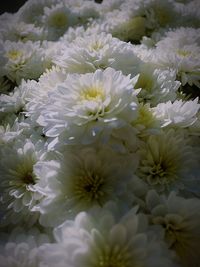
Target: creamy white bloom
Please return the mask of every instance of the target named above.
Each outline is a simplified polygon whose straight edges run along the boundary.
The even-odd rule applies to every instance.
[[[177,10],[175,5],[175,1],[168,0],[164,1],[154,0],[145,0],[144,2],[144,6],[146,21],[146,25],[147,29],[152,31],[164,27],[169,27],[169,26],[173,27],[174,25],[178,25],[179,21],[180,20],[178,20],[181,15],[181,13]]]
[[[21,42],[13,42],[7,41],[2,45],[4,45],[3,58],[6,62],[5,63],[2,67],[4,71],[6,76],[13,82],[20,83],[22,79],[36,79],[41,75],[44,70],[42,56],[43,58],[43,52],[41,48],[40,47],[40,43],[38,42],[33,42],[29,41],[25,43]]]
[[[187,144],[187,140],[182,133],[177,133],[172,129],[165,132],[155,135],[150,135],[141,146],[138,152],[140,155],[140,163],[137,172],[138,176],[146,182],[149,186],[151,188],[158,190],[158,192],[167,192],[173,190],[182,191],[189,193],[195,192],[195,187],[198,187],[199,181],[198,179],[193,177],[197,167],[197,158],[192,147]]]
[[[68,75],[66,79],[63,83],[58,85],[56,90],[50,94],[48,103],[42,107],[41,114],[37,121],[40,125],[44,127],[45,134],[50,137],[59,137],[59,140],[66,143],[80,143],[85,144],[94,142],[99,137],[109,137],[111,131],[124,126],[137,116],[137,100],[136,96],[138,91],[134,89],[134,85],[137,79],[137,76],[132,79],[128,76],[124,76],[121,72],[107,67],[106,71],[98,70],[94,73]],[[52,146],[58,141],[57,138]]]
[[[159,196],[155,191],[149,191],[146,198],[147,207],[150,213],[151,213],[150,217],[151,223],[157,225],[161,225],[165,232],[165,240],[167,244],[170,249],[175,251],[178,256],[182,266],[189,266],[194,267],[199,266],[200,258],[199,252],[200,232],[199,226],[200,222],[200,201],[198,198],[194,198],[188,199],[178,196],[173,192],[167,197],[162,195],[163,196]]]
[[[134,51],[137,56],[144,62],[148,64],[156,67],[155,60],[156,59],[154,59],[156,55],[155,54],[155,45],[154,40],[150,39],[149,43],[148,41],[148,46],[145,42],[145,44],[138,45],[134,45],[133,48]],[[143,39],[142,41],[144,41]],[[149,47],[150,46],[152,47]]]
[[[5,267],[187,267],[200,267],[199,248],[200,244],[200,126],[199,96],[200,80],[200,17],[199,0],[58,0],[27,0],[17,13],[0,15],[0,198],[0,266]]]
[[[179,6],[178,7],[183,15],[183,25],[187,26],[185,27],[191,26],[189,27],[199,28],[200,24],[200,17],[199,4],[198,0],[194,0],[190,1],[185,1],[185,3],[177,3],[175,4]]]
[[[67,29],[71,26],[73,26],[78,23],[77,14],[75,13],[70,9],[63,2],[56,5],[52,5],[51,7],[44,7],[44,14],[42,18],[43,25],[44,27],[47,31],[47,40],[56,40],[65,33]]]
[[[41,139],[41,135],[43,137],[42,128],[37,125],[32,121],[28,118],[26,116],[23,112],[19,112],[19,114],[9,113],[8,112],[6,117],[5,115],[1,123],[0,138],[0,143],[5,143],[9,144],[11,140],[11,144],[12,146],[12,141],[17,141],[18,137],[20,141],[21,140],[24,140],[26,138],[36,141]]]
[[[116,9],[120,9],[121,4],[125,1],[121,0],[111,0],[109,1],[102,1],[101,5],[100,6],[100,10],[102,13],[103,16],[105,13],[114,11]]]
[[[134,53],[132,45],[125,42],[123,42],[116,38],[113,38],[111,34],[107,34],[103,32],[98,33],[87,34],[82,37],[76,38],[70,45],[70,47],[66,46],[63,50],[61,54],[55,58],[54,63],[63,68],[70,73],[84,73],[93,72],[97,69],[104,69],[108,67],[111,67],[117,70],[121,70],[125,74],[130,74],[136,75],[139,71],[139,66],[141,62],[139,58]]]
[[[63,43],[63,47],[64,45],[66,49],[66,44],[69,43],[71,45],[70,43],[76,39],[76,38],[81,37],[82,37],[87,34],[87,32],[84,28],[83,26],[79,26],[75,27],[69,27],[64,35],[60,37],[59,41]],[[63,48],[64,50],[64,47]]]
[[[41,27],[37,27],[33,24],[30,24],[15,20],[11,22],[10,22],[0,29],[0,33],[1,39],[5,41],[8,40],[16,42],[19,41],[25,42],[29,40],[34,41],[42,40],[46,38],[46,35],[44,29]]]
[[[70,221],[68,220],[54,230],[54,235],[57,243],[41,246],[41,254],[43,258],[43,262],[50,267],[56,266],[61,267],[67,266],[72,267],[106,267],[110,266],[121,267],[125,267],[142,266],[146,267],[175,266],[168,252],[163,245],[162,241],[156,239],[156,236],[150,235],[146,217],[138,215],[136,213],[137,208],[132,209],[121,218],[115,212],[116,208],[115,204],[111,206],[107,205],[107,207],[93,209],[90,213],[82,212],[77,215],[74,221]]]
[[[143,1],[137,0],[131,0],[123,1],[117,9],[113,9],[112,12],[108,12],[102,17],[102,21],[100,22],[102,31],[110,32],[113,36],[118,38],[127,42],[130,41],[130,42],[138,44],[141,40],[143,36],[150,36],[153,32],[158,30],[162,27],[172,26],[177,25],[178,20],[177,19],[178,16],[181,16],[181,12],[180,12],[175,8],[174,1],[169,1],[171,0],[161,2],[156,0],[147,0]]]
[[[116,154],[110,147],[97,148],[89,147],[82,148],[78,148],[68,149],[62,153],[60,155],[57,160],[46,161],[38,163],[36,167],[37,174],[40,178],[40,182],[36,186],[38,191],[44,192],[45,197],[42,202],[39,203],[38,208],[41,213],[40,222],[46,226],[54,226],[58,225],[68,218],[74,217],[78,212],[87,210],[95,205],[101,206],[106,202],[110,200],[116,201],[120,199],[120,202],[127,206],[131,205],[132,193],[129,189],[128,184],[132,177],[132,173],[137,166],[138,160],[137,156],[133,153],[130,155],[126,154],[120,155]]]
[[[20,229],[15,229],[10,235],[9,240],[4,244],[0,245],[0,257],[1,267],[39,267],[39,261],[40,263],[38,247],[45,243],[49,243],[49,239],[47,235],[43,233],[41,233],[36,229],[31,229],[30,231],[26,232],[19,228]]]
[[[140,103],[138,109],[138,117],[130,123],[135,130],[136,128],[137,133],[140,137],[144,136],[148,136],[150,134],[155,134],[160,132],[161,124],[159,120],[155,115],[153,110],[148,103],[146,104]]]
[[[180,80],[183,86],[188,83],[190,85],[195,85],[200,88],[199,80],[200,70],[200,62],[199,58],[200,52],[199,37],[199,29],[183,28],[179,28],[181,29],[171,31],[157,43],[156,53],[158,57],[155,59],[156,63],[163,67],[168,67],[172,68],[176,70],[178,79]]]
[[[138,95],[138,97],[143,103],[147,102],[154,106],[159,103],[161,102],[165,102],[169,100],[173,101],[174,100],[176,99],[176,93],[181,84],[180,82],[175,80],[176,79],[176,75],[175,71],[171,70],[163,70],[155,68],[152,64],[142,64],[141,67],[140,71],[140,75],[137,82],[135,86],[135,88],[142,88],[142,89]]]
[[[12,146],[12,142],[21,137],[18,136],[20,136],[23,130],[21,129],[20,128],[18,123],[17,121],[17,119],[13,125],[11,125],[8,123],[5,125],[0,125],[0,145],[5,144],[9,144],[10,142]]]
[[[167,47],[171,48],[172,50],[180,46],[189,45],[196,43],[196,44],[200,45],[200,39],[199,37],[200,33],[200,29],[197,28],[197,29],[190,27],[180,27],[174,29],[168,30],[164,32],[164,36],[162,36],[157,45],[159,47],[164,49]]]
[[[33,224],[38,217],[38,213],[31,213],[31,210],[37,202],[41,199],[42,195],[35,189],[35,185],[38,181],[38,177],[36,175],[34,170],[36,164],[42,157],[44,153],[43,143],[39,140],[34,144],[29,140],[24,140],[24,136],[21,140],[16,141],[12,147],[5,145],[1,147],[0,174],[1,174],[0,186],[1,194],[1,210],[2,216],[1,221],[1,225],[22,223],[22,222],[26,221],[26,224]]]
[[[92,19],[96,19],[98,18],[100,14],[99,13],[101,7],[100,6],[102,5],[100,5],[94,1],[86,0],[65,0],[65,2],[77,15],[78,19],[78,23],[82,25],[87,26],[87,23],[91,21]]]
[[[179,127],[183,128],[188,127],[195,123],[197,119],[198,112],[200,108],[200,104],[198,102],[198,98],[195,99],[186,101],[178,100],[177,100],[173,102],[169,101],[166,103],[159,103],[153,110],[154,115],[161,121],[162,127],[168,126],[175,127]]]
[[[26,100],[29,94],[29,88],[24,80],[22,80],[22,82],[20,86],[19,87],[15,87],[13,91],[9,95],[5,95],[5,94],[0,95],[0,112],[7,114],[8,113],[14,113],[19,114],[19,113],[24,111],[25,105],[27,101]],[[1,114],[0,116],[1,118]]]
[[[0,17],[0,23],[2,24],[6,24],[10,23],[17,18],[16,17],[16,16],[11,13],[5,12],[1,14]]]
[[[38,82],[31,80],[30,82],[30,80],[26,83],[29,93],[26,99],[26,115],[30,117],[33,122],[37,120],[40,115],[43,106],[47,103],[49,98],[48,94],[56,89],[58,85],[63,83],[65,80],[67,76],[65,72],[58,67],[53,66],[50,70],[46,70],[40,77],[38,81]]]
[[[140,1],[134,1],[130,2],[129,0],[129,2],[125,4],[121,10],[117,10],[117,9],[107,13],[103,18],[101,22],[100,28],[104,31],[112,34],[112,36],[116,37],[126,42],[136,43],[140,43],[139,42],[142,37],[142,36],[146,34],[146,20],[144,16],[144,10],[142,6],[142,2]]]
[[[19,9],[17,13],[18,19],[20,22],[22,21],[26,23],[29,23],[34,24],[37,26],[42,26],[42,17],[44,14],[44,8],[46,7],[50,7],[53,5],[54,5],[60,1],[56,0],[27,0],[24,5]]]

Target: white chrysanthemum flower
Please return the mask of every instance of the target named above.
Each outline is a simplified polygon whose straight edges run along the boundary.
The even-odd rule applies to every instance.
[[[162,226],[165,232],[165,240],[167,243],[169,248],[175,251],[178,256],[182,266],[187,266],[195,267],[199,266],[200,258],[199,252],[200,238],[200,231],[199,227],[200,223],[200,200],[196,198],[188,199],[178,196],[173,192],[167,197],[160,196],[154,191],[149,191],[146,198],[147,207],[151,213],[150,217],[153,224]]]
[[[52,92],[56,89],[58,85],[63,83],[65,80],[67,76],[65,72],[58,67],[53,66],[52,69],[48,70],[40,76],[38,82],[34,81],[28,81],[26,84],[28,88],[29,94],[27,98],[26,109],[26,115],[30,117],[33,122],[37,120],[40,115],[43,106],[48,102],[49,96],[48,96],[50,92]]]
[[[6,41],[4,44],[4,52],[3,56],[6,61],[6,63],[2,66],[6,76],[13,82],[20,83],[22,79],[36,79],[41,75],[44,70],[42,56],[43,58],[43,52],[41,48],[40,47],[40,43],[38,42],[34,42],[29,41],[25,43],[21,42],[14,42]]]
[[[129,0],[122,3],[119,9],[115,9],[110,12],[106,13],[103,17],[101,25],[102,30],[111,33],[113,36],[118,38],[127,42],[130,41],[133,43],[139,43],[143,36],[150,36],[154,30],[158,30],[162,27],[177,25],[177,15],[181,14],[175,9],[174,2],[169,0],[161,3],[157,0],[149,0],[143,1],[133,0]]]
[[[37,27],[33,24],[28,24],[23,22],[19,22],[15,20],[7,25],[6,25],[0,29],[0,35],[3,41],[9,40],[15,42],[20,41],[25,42],[29,40],[34,41],[42,40],[46,38],[45,32],[42,27]]]
[[[16,14],[18,18],[18,20],[23,22],[33,24],[37,26],[42,26],[42,18],[44,14],[44,8],[46,7],[50,7],[60,2],[58,1],[60,0],[27,0],[24,5],[20,8]]]
[[[177,133],[172,129],[168,131],[161,133],[158,135],[150,135],[147,139],[141,146],[138,152],[140,155],[140,161],[139,166],[137,172],[138,176],[142,179],[148,184],[150,188],[154,188],[160,192],[167,192],[171,190],[184,191],[190,193],[195,191],[196,183],[198,186],[198,179],[191,177],[195,171],[197,167],[197,160],[194,154],[194,149],[187,144],[187,140],[184,139],[184,135]]]
[[[137,128],[137,133],[140,137],[145,136],[151,134],[159,133],[160,131],[160,122],[156,117],[154,114],[153,110],[148,103],[146,104],[140,103],[138,109],[138,116],[136,119],[131,122],[132,128],[133,126],[136,130]]]
[[[112,130],[123,127],[137,116],[137,100],[136,96],[138,92],[133,88],[138,76],[130,80],[130,76],[125,76],[119,71],[109,68],[104,71],[98,70],[94,73],[69,75],[65,81],[57,86],[57,90],[49,95],[49,102],[42,107],[41,114],[37,121],[42,126],[44,126],[45,134],[50,137],[59,137],[60,141],[67,143],[83,143],[85,144],[94,142],[99,137],[103,137],[107,138]]]
[[[67,266],[72,267],[106,267],[110,266],[117,267],[126,267],[141,266],[145,267],[176,266],[172,261],[169,253],[163,245],[162,241],[157,240],[155,236],[150,236],[146,216],[141,216],[136,214],[136,208],[131,210],[120,219],[115,213],[116,208],[113,204],[114,207],[104,207],[104,209],[97,208],[90,213],[82,212],[77,215],[74,221],[67,221],[53,231],[57,243],[49,244],[42,246],[40,254],[42,255],[43,263],[50,267],[56,266],[61,267]]]
[[[184,24],[187,28],[188,26],[198,29],[200,25],[200,18],[199,1],[197,0],[191,0],[193,1],[188,0],[190,1],[185,1],[185,3],[176,3],[176,4],[183,15],[182,17],[183,21],[183,26]]]
[[[4,225],[11,223],[14,224],[20,223],[25,221],[27,225],[29,224],[33,224],[38,216],[38,213],[32,213],[31,210],[41,198],[42,194],[35,189],[35,185],[38,181],[38,178],[35,173],[35,167],[37,163],[42,157],[44,153],[43,143],[39,140],[34,144],[29,140],[24,140],[24,136],[22,140],[18,140],[12,147],[4,145],[1,149],[0,171],[1,177],[0,185],[1,195],[1,213],[3,213],[1,220],[1,224]]]
[[[86,0],[65,0],[65,1],[70,8],[71,9],[77,14],[78,19],[78,23],[82,25],[86,24],[92,19],[96,19],[99,17],[100,7],[102,5],[100,5],[94,1]]]
[[[166,27],[170,26],[177,25],[179,21],[178,20],[181,14],[176,8],[174,1],[168,0],[163,1],[155,0],[145,0],[144,3],[145,14],[146,20],[146,27],[150,30],[156,30],[162,27]]]
[[[135,86],[135,88],[141,88],[141,90],[139,94],[138,93],[138,98],[144,103],[148,102],[149,103],[153,106],[161,102],[165,102],[169,100],[171,100],[172,101],[176,99],[176,93],[178,89],[180,86],[180,82],[176,81],[176,75],[175,71],[170,70],[166,70],[156,69],[153,65],[149,64],[145,64],[141,65],[141,70],[140,75],[137,82]]]
[[[101,206],[106,202],[110,200],[120,200],[124,205],[129,206],[131,205],[132,197],[132,193],[128,188],[128,184],[132,177],[132,173],[137,167],[138,160],[137,156],[123,154],[122,156],[118,155],[111,149],[109,147],[97,148],[86,147],[86,148],[69,149],[61,154],[57,160],[45,161],[37,164],[37,174],[40,178],[41,182],[36,185],[38,191],[43,192],[46,197],[39,203],[38,208],[41,213],[40,222],[42,225],[49,226],[55,226],[61,223],[68,218],[74,217],[78,212],[87,210],[95,205]]]
[[[138,43],[141,40],[142,36],[146,35],[146,20],[144,17],[144,11],[142,6],[142,2],[139,3],[138,1],[132,1],[129,6],[129,2],[122,10],[115,10],[106,14],[101,23],[100,29],[101,27],[102,31],[104,31],[112,34],[112,36],[116,37],[126,42]]]
[[[39,256],[39,247],[45,243],[49,243],[49,239],[47,235],[39,232],[38,230],[33,228],[34,229],[32,229],[26,233],[20,229],[16,229],[12,232],[10,237],[8,241],[4,244],[0,245],[0,257],[1,267],[34,267],[39,266],[40,261]]]
[[[104,69],[108,67],[111,67],[117,70],[121,70],[125,74],[138,74],[139,70],[140,60],[134,53],[132,45],[121,41],[117,38],[113,38],[111,34],[107,34],[103,32],[99,33],[96,33],[75,39],[70,45],[70,47],[66,47],[59,56],[56,57],[54,61],[57,65],[64,68],[67,72],[72,73],[84,73],[93,72],[97,69]]]
[[[180,28],[180,29],[169,32],[162,40],[157,43],[157,47],[155,51],[157,57],[155,60],[157,64],[163,67],[168,67],[172,68],[176,70],[178,79],[180,80],[183,86],[188,83],[190,85],[195,85],[200,88],[199,78],[200,72],[200,62],[199,58],[200,52],[200,47],[199,43],[200,43],[198,36],[199,36],[199,29],[184,28]]]
[[[16,140],[24,140],[28,138],[32,140],[36,140],[40,139],[42,135],[42,131],[36,127],[33,126],[29,119],[24,117],[23,115],[19,116],[9,114],[4,120],[0,126],[0,144],[13,147],[15,143],[19,142]]]
[[[14,113],[17,114],[24,111],[25,105],[27,101],[26,100],[29,94],[29,88],[24,80],[22,80],[22,82],[20,86],[19,87],[15,87],[13,92],[12,92],[8,95],[3,95],[5,94],[0,95],[0,112],[2,113],[0,116],[0,117],[4,114]]]
[[[170,30],[164,32],[164,38],[163,36],[159,42],[158,42],[157,46],[164,49],[166,48],[166,46],[173,50],[173,49],[178,47],[182,45],[182,46],[186,45],[190,45],[196,43],[199,45],[200,45],[200,36],[199,38],[200,33],[200,29],[197,28],[197,29],[190,27],[180,27],[178,28],[177,28]]]
[[[16,16],[12,13],[5,12],[1,14],[0,17],[0,23],[1,25],[4,24],[10,23],[16,19]]]
[[[84,28],[83,26],[79,26],[75,27],[69,27],[64,35],[60,37],[59,41],[63,43],[63,50],[65,46],[66,49],[66,44],[69,43],[71,45],[70,43],[74,41],[76,38],[80,37],[84,37],[87,33],[87,32]]]
[[[146,45],[144,44],[140,44],[142,45],[134,45],[133,48],[135,54],[144,62],[148,64],[152,64],[152,66],[154,66],[156,65],[152,62],[156,61],[154,59],[156,55],[155,56],[155,51],[154,46],[152,49],[152,47],[150,48]]]
[[[102,1],[101,5],[100,6],[100,11],[102,14],[103,16],[105,13],[112,12],[116,9],[120,9],[121,4],[125,1],[121,0],[110,0],[108,1]]]
[[[52,67],[56,65],[53,62],[55,57],[56,59],[59,54],[60,56],[61,51],[65,48],[66,44],[64,41],[55,41],[57,42],[50,41],[46,41],[46,40],[41,43],[41,48],[43,52],[43,64],[44,70],[45,72],[52,68]]]
[[[5,144],[9,144],[13,145],[12,142],[17,140],[20,136],[23,130],[19,128],[19,124],[17,122],[12,125],[8,124],[4,125],[0,125],[0,145]]]
[[[159,103],[153,110],[155,117],[161,121],[162,127],[168,126],[185,128],[190,126],[196,122],[197,118],[197,114],[200,108],[200,104],[198,102],[198,98],[195,99],[186,101],[178,100],[177,100],[173,102],[169,101],[166,103]]]
[[[47,30],[47,39],[50,40],[56,40],[65,33],[67,29],[71,26],[73,26],[78,23],[77,14],[75,13],[70,9],[63,3],[59,3],[59,4],[51,6],[52,7],[44,7],[44,14],[42,19],[43,23],[43,25]]]

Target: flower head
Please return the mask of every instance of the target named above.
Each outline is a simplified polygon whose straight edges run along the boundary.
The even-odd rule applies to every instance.
[[[198,266],[200,258],[198,250],[200,237],[199,222],[200,224],[200,203],[199,199],[195,198],[191,199],[186,199],[176,195],[173,191],[168,197],[160,196],[154,191],[149,191],[146,198],[147,206],[151,213],[150,217],[153,224],[160,225],[162,226],[165,232],[165,240],[168,245],[168,247],[176,252],[182,265],[185,266]]]
[[[106,69],[107,67],[111,67],[117,70],[121,70],[125,74],[130,74],[130,73],[134,75],[138,74],[139,66],[140,62],[139,58],[135,55],[131,44],[123,42],[109,34],[103,32],[99,32],[91,34],[86,32],[84,36],[76,38],[70,45],[70,47],[66,47],[62,52],[60,56],[56,57],[54,61],[57,65],[63,68],[70,73],[84,73],[93,72],[97,69]]]
[[[155,106],[157,104],[161,102],[167,102],[165,101],[170,100],[172,101],[176,99],[176,94],[177,90],[180,86],[180,82],[175,80],[176,79],[176,75],[175,71],[169,70],[165,70],[157,69],[151,64],[144,64],[142,65],[141,66],[140,75],[137,82],[135,86],[137,88],[141,88],[141,90],[138,96],[140,100],[141,101],[146,103],[147,102],[151,104],[151,106]]]
[[[26,267],[34,267],[39,266],[40,259],[39,258],[39,249],[38,249],[41,245],[45,243],[49,243],[49,239],[47,235],[43,233],[39,232],[35,227],[27,232],[23,230],[20,228],[15,228],[10,234],[10,236],[6,243],[0,245],[0,256],[1,266],[4,267],[14,267],[12,266],[19,267],[21,266]]]
[[[44,8],[44,14],[42,20],[44,24],[44,26],[47,31],[47,39],[50,40],[56,40],[65,33],[70,26],[72,26],[77,23],[77,15],[70,10],[64,3],[59,3],[59,4]]]
[[[64,152],[60,155],[60,160],[48,161],[37,164],[37,173],[41,178],[41,184],[37,184],[38,191],[43,191],[46,196],[38,206],[38,207],[42,214],[40,220],[42,224],[55,226],[63,222],[66,218],[73,217],[80,211],[87,210],[95,205],[101,206],[106,202],[110,200],[116,200],[120,199],[122,203],[129,205],[132,193],[128,191],[128,183],[131,178],[131,172],[137,165],[137,156],[133,155],[129,156],[128,155],[118,156],[108,147],[96,149],[87,146],[87,148],[68,150]],[[130,165],[124,161],[128,159],[131,163],[131,158],[134,163]],[[112,161],[109,159],[112,155]]]
[[[182,28],[176,30],[167,32],[165,37],[162,38],[157,44],[156,53],[156,57],[155,61],[162,67],[169,67],[175,69],[177,74],[177,77],[181,82],[183,86],[188,83],[190,85],[195,85],[200,88],[199,79],[199,74],[200,64],[199,57],[200,49],[198,37],[199,35],[199,29]]]
[[[153,109],[154,114],[161,122],[163,127],[166,126],[170,125],[171,126],[184,128],[192,125],[197,121],[198,117],[197,118],[199,107],[200,109],[200,104],[198,104],[198,98],[194,99],[196,100],[191,100],[187,101],[177,100],[173,102],[169,101],[166,103],[160,103],[154,108]]]
[[[114,212],[116,206],[112,207],[112,211],[105,207],[102,209],[99,208],[88,213],[82,212],[77,215],[74,221],[67,221],[55,229],[54,233],[57,243],[50,245],[43,246],[41,249],[43,256],[43,261],[49,266],[55,266],[55,262],[61,267],[68,266],[81,267],[106,267],[110,266],[114,267],[151,266],[174,266],[174,264],[171,260],[169,255],[163,246],[161,242],[154,237],[150,240],[148,232],[148,227],[146,217],[136,215],[136,209],[133,209],[119,219]],[[97,219],[97,213],[99,219]]]
[[[37,162],[42,156],[44,152],[42,142],[38,140],[35,145],[29,140],[24,140],[24,136],[21,140],[16,141],[12,147],[5,144],[5,145],[1,147],[1,157],[0,166],[1,180],[0,184],[1,196],[1,210],[2,216],[1,221],[1,225],[13,224],[22,223],[26,220],[26,223],[32,225],[38,217],[38,214],[30,212],[42,196],[35,188],[35,184],[38,182],[38,178],[36,174],[34,169]]]
[[[33,42],[29,41],[25,43],[21,42],[14,42],[6,41],[4,44],[4,52],[3,56],[6,61],[4,66],[3,67],[5,74],[12,82],[16,82],[18,84],[20,83],[22,79],[37,79],[42,73],[44,71],[42,57],[43,53],[41,48],[39,42]]]
[[[58,85],[56,90],[50,94],[48,103],[42,107],[41,114],[38,120],[39,124],[45,127],[45,132],[48,137],[58,137],[62,142],[71,143],[92,143],[101,135],[108,137],[110,132],[114,128],[120,128],[126,124],[137,115],[137,100],[136,96],[137,92],[133,87],[137,77],[130,79],[130,76],[125,76],[120,72],[110,68],[109,68],[104,71],[98,70],[94,73],[90,73],[81,75],[69,75],[63,83]]]
[[[194,184],[198,184],[198,180],[192,179],[192,169],[195,173],[195,169],[192,168],[197,165],[197,160],[193,152],[194,152],[193,148],[187,144],[186,140],[184,140],[184,136],[179,133],[175,133],[175,131],[171,129],[166,132],[161,133],[157,135],[150,135],[141,146],[138,153],[139,153],[141,157],[139,166],[137,171],[138,175],[141,179],[144,179],[150,187],[155,189],[161,192],[165,192],[173,190],[184,190],[187,192],[193,191],[194,187]]]

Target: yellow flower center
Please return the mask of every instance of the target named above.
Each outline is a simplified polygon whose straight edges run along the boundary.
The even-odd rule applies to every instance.
[[[166,160],[163,155],[164,160],[163,158],[160,163],[153,162],[155,163],[150,166],[146,167],[146,171],[147,179],[148,183],[152,185],[160,184],[165,185],[169,184],[173,182],[177,179],[176,168],[176,166]],[[143,165],[145,162],[144,160]]]
[[[17,59],[21,56],[22,56],[22,52],[18,50],[11,50],[7,53],[7,57],[12,60],[16,60]]]
[[[78,177],[78,178],[74,188],[75,194],[77,198],[81,200],[85,200],[87,202],[96,202],[100,204],[102,204],[102,198],[104,198],[106,194],[103,189],[104,185],[105,182],[103,177],[101,175],[89,172],[87,172]]]
[[[177,53],[179,56],[186,57],[190,55],[191,55],[191,51],[186,50],[182,49],[178,49],[180,50],[177,50]]]
[[[148,105],[146,105],[140,104],[139,107],[138,112],[138,116],[136,120],[131,124],[136,125],[142,125],[146,127],[144,128],[152,127],[153,127],[153,126],[156,122],[156,120],[151,111]]]
[[[60,28],[66,26],[68,23],[68,19],[66,15],[66,14],[59,12],[61,13],[56,13],[50,17],[49,24],[50,26]]]
[[[138,16],[139,17],[135,17],[129,20],[118,27],[116,29],[113,33],[113,37],[114,36],[125,41],[127,41],[138,42],[145,33],[145,18]]]
[[[151,167],[153,168],[150,169],[150,173],[152,177],[157,177],[161,178],[165,176],[166,174],[166,172],[163,166],[162,165],[158,163],[159,164],[157,164]]]
[[[90,87],[85,89],[81,91],[80,96],[81,96],[81,100],[89,100],[87,101],[96,100],[102,100],[104,97],[104,92],[101,87],[97,87],[93,86],[95,87]]]
[[[172,215],[168,215],[168,218],[164,218],[160,217],[154,219],[154,222],[160,224],[164,228],[165,232],[165,238],[167,242],[169,247],[176,250],[179,246],[183,245],[185,242],[184,238],[188,239],[187,238],[190,236],[185,235],[187,232],[187,228],[184,227],[184,222],[182,217],[178,215],[170,214]]]
[[[105,245],[104,249],[101,251],[97,259],[98,260],[96,264],[94,264],[94,267],[141,267],[137,264],[133,264],[132,261],[130,254],[127,247],[122,247],[118,245],[111,247],[107,245]]]
[[[28,185],[35,184],[35,183],[37,179],[33,171],[33,165],[35,164],[35,160],[31,161],[27,161],[23,163],[18,165],[15,170],[10,170],[10,173],[18,179],[13,180],[13,186],[15,182],[16,187],[17,186],[24,186],[26,187]]]
[[[153,86],[153,81],[150,75],[144,74],[141,73],[135,86],[136,89],[142,88],[144,90],[150,90]]]
[[[103,48],[104,45],[100,42],[98,41],[96,41],[92,43],[89,47],[90,51],[98,51]]]

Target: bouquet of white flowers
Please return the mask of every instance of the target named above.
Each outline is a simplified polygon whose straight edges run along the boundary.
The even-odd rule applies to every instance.
[[[200,267],[200,105],[198,96],[200,95],[200,12],[198,0],[105,0],[101,1],[83,0],[29,0],[14,14],[5,13],[0,16],[0,190],[0,267]]]

